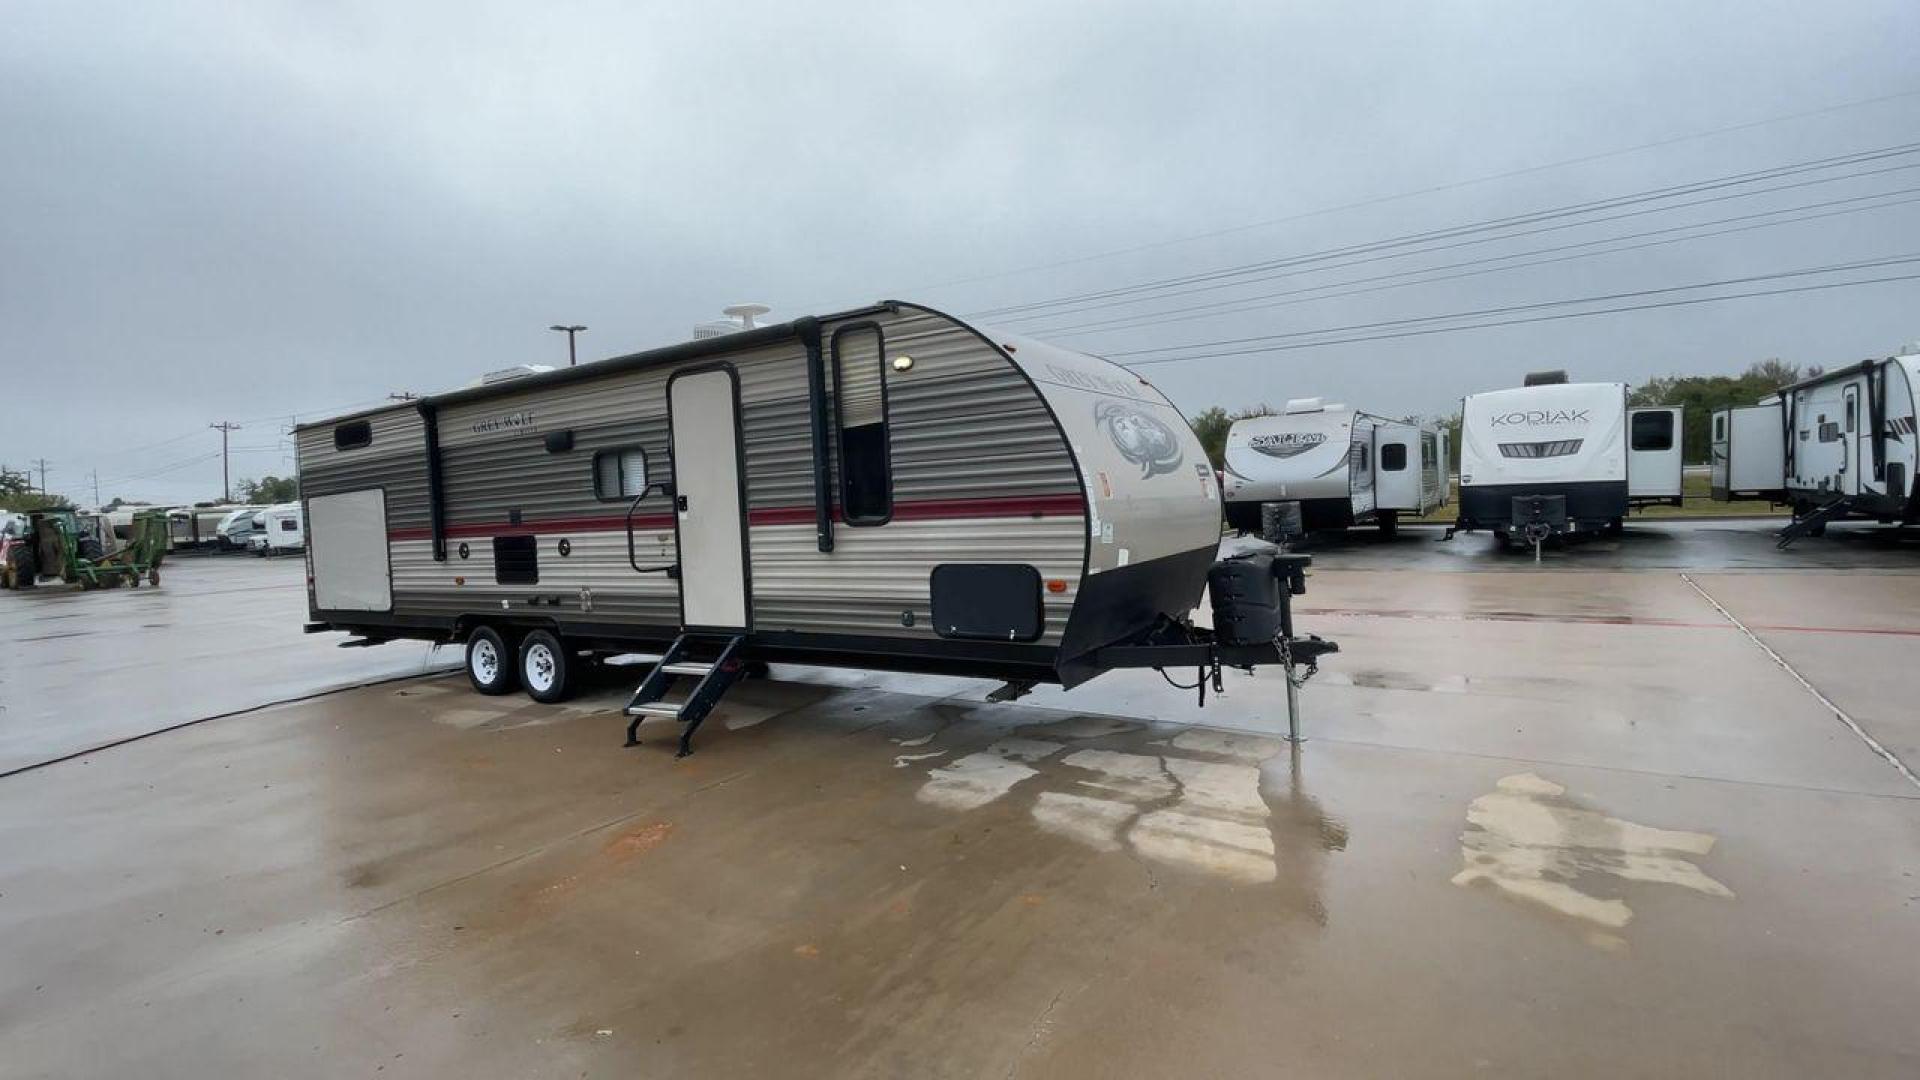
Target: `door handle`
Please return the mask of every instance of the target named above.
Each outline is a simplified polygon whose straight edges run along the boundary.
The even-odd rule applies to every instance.
[[[676,498],[676,510],[680,512],[686,512],[689,508],[689,500],[687,496],[679,494]]]

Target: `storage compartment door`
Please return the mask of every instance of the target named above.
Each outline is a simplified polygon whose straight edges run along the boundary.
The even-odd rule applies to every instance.
[[[1675,407],[1642,407],[1628,409],[1629,443],[1628,476],[1628,497],[1633,500],[1660,499],[1678,499],[1682,491],[1682,409]]]
[[[385,494],[381,488],[312,497],[307,504],[307,528],[316,608],[320,611],[391,611],[392,600]]]

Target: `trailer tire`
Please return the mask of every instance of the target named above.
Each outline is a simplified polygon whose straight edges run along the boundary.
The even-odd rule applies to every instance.
[[[578,662],[569,648],[552,631],[537,629],[528,633],[520,644],[518,675],[529,697],[540,703],[553,704],[567,700],[571,695]]]
[[[1380,538],[1390,540],[1397,537],[1399,524],[1397,511],[1380,511],[1377,516],[1377,527]]]
[[[1618,518],[1613,518],[1608,521],[1604,530],[1605,534],[1609,536],[1621,536],[1624,532],[1624,519]]]
[[[518,669],[515,650],[491,627],[479,626],[469,635],[466,644],[466,670],[473,688],[482,695],[495,696],[510,693],[518,684]]]

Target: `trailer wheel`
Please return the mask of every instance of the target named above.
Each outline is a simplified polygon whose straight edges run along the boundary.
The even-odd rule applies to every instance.
[[[553,632],[542,629],[530,632],[521,643],[519,651],[519,676],[530,698],[538,702],[551,704],[566,700],[571,694],[575,670],[579,665],[571,652]]]
[[[469,635],[466,647],[466,668],[471,684],[479,694],[491,696],[503,695],[512,691],[518,682],[514,651],[492,627],[480,626]]]
[[[1390,540],[1396,538],[1398,533],[1398,511],[1380,511],[1377,516],[1377,527],[1380,538]]]

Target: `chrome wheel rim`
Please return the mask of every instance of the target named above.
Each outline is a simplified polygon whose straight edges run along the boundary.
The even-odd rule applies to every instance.
[[[474,677],[483,684],[492,684],[499,677],[500,661],[497,650],[490,640],[481,639],[475,642],[470,655],[470,661]]]
[[[557,666],[556,658],[550,648],[544,644],[536,643],[528,648],[525,663],[525,679],[529,687],[535,691],[545,693],[554,685]]]

